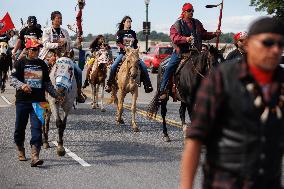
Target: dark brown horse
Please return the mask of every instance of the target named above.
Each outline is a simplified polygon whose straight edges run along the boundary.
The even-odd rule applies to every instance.
[[[0,42],[0,85],[1,93],[2,93],[5,91],[5,87],[8,76],[7,74],[10,66],[11,69],[12,63],[12,58],[9,52],[8,48],[8,44],[5,42]]]
[[[199,85],[201,81],[206,75],[211,68],[215,66],[220,62],[224,60],[222,53],[217,49],[211,45],[209,51],[200,53],[195,55],[191,55],[190,57],[184,56],[185,60],[182,60],[183,64],[178,67],[173,80],[168,82],[167,88],[168,92],[167,98],[163,100],[158,99],[160,95],[158,91],[152,100],[148,108],[148,117],[153,118],[157,113],[160,106],[161,108],[161,113],[163,120],[163,128],[164,140],[169,143],[170,139],[167,131],[166,122],[167,104],[170,95],[175,100],[180,100],[181,104],[179,112],[183,127],[185,124],[185,114],[187,109],[189,117],[190,118],[193,110],[194,104],[195,95]],[[166,67],[168,61],[164,61],[165,64],[160,65],[158,72],[157,81],[157,88],[160,89],[160,83]],[[173,91],[176,89],[176,92]]]

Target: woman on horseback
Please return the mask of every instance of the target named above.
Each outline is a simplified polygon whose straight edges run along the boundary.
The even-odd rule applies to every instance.
[[[126,54],[125,51],[126,48],[129,47],[136,49],[138,48],[137,44],[138,42],[135,31],[131,30],[131,26],[132,20],[129,16],[125,16],[122,20],[118,25],[117,40],[117,45],[120,49],[119,55],[117,57],[111,67],[110,72],[109,78],[107,82],[107,85],[105,91],[107,92],[111,92],[111,86],[113,83],[115,79],[115,75],[117,68],[122,61],[124,55]],[[140,59],[139,61],[139,65],[142,72],[145,78],[143,82],[145,91],[147,93],[149,93],[153,91],[152,85],[148,74],[147,67],[146,67],[144,62]]]
[[[110,47],[107,43],[106,45],[105,39],[103,35],[98,35],[93,41],[90,46],[91,51],[93,55],[97,54],[95,53],[102,49],[106,49],[106,50],[110,51]],[[89,75],[91,71],[93,64],[95,61],[95,57],[92,57],[87,63],[86,78],[84,83],[83,88],[86,88],[89,84]],[[111,55],[111,53],[108,54]]]

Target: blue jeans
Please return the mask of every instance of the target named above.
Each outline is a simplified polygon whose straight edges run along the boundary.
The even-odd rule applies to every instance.
[[[160,91],[164,91],[169,79],[177,67],[181,60],[181,57],[175,52],[173,52],[171,56],[171,58],[167,66],[164,74],[163,75],[163,76],[160,87]]]
[[[31,103],[22,103],[18,102],[17,104],[16,102],[16,120],[15,125],[14,140],[16,144],[16,145],[20,146],[24,144],[25,138],[25,132],[29,117],[30,117],[31,129],[31,136],[30,145],[35,145],[39,150],[42,144],[42,124],[40,120],[37,117],[35,113]]]
[[[117,68],[122,60],[123,56],[124,56],[123,54],[119,54],[116,58],[114,62],[111,66],[110,71],[109,80],[113,80],[114,79],[114,75],[116,72]],[[139,60],[139,66],[144,75],[146,80],[145,82],[148,84],[150,84],[151,83],[147,68],[144,62],[140,59]]]
[[[82,85],[82,71],[78,65],[79,64],[74,63],[74,73],[77,83],[78,87],[81,87]]]

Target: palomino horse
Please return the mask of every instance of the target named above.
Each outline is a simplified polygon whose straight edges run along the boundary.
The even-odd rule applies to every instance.
[[[8,74],[9,67],[13,66],[12,65],[12,57],[9,55],[8,50],[8,44],[5,42],[0,42],[0,84],[1,92],[2,94],[5,90],[5,84],[8,77],[7,72]]]
[[[89,80],[90,80],[92,91],[92,108],[95,109],[99,107],[98,102],[99,99],[98,96],[100,86],[101,86],[102,92],[101,91],[100,105],[101,111],[103,111],[104,113],[105,110],[103,106],[104,93],[105,81],[107,74],[107,64],[110,62],[109,53],[106,49],[102,49],[97,52],[96,52],[94,56],[95,60],[94,65],[93,63],[92,69]]]
[[[196,93],[198,87],[201,81],[205,76],[209,70],[220,62],[224,60],[222,54],[215,47],[211,46],[208,52],[204,52],[194,56],[191,58],[186,57],[186,56],[181,68],[180,66],[175,76],[175,81],[169,82],[168,87],[168,95],[181,101],[181,104],[179,112],[183,127],[185,124],[185,113],[187,108],[189,117],[190,119],[194,105],[194,100]],[[151,118],[155,116],[160,106],[161,106],[161,113],[163,120],[163,128],[164,140],[167,142],[171,142],[167,131],[166,120],[167,107],[168,98],[161,100],[159,98],[160,94],[158,92],[151,102],[148,108],[148,116]],[[161,65],[159,69],[157,78],[158,86],[158,90],[160,87],[160,81],[165,69],[165,65]],[[172,86],[175,85],[177,90],[177,94],[173,94],[171,88],[176,88]]]
[[[115,102],[117,103],[117,117],[116,121],[118,125],[120,124],[124,124],[124,122],[122,118],[123,106],[124,99],[127,93],[131,93],[132,95],[132,107],[131,105],[132,119],[131,124],[134,132],[139,132],[138,126],[137,125],[135,121],[136,111],[136,102],[138,95],[138,85],[136,81],[136,79],[139,74],[138,75],[139,61],[139,49],[126,48],[126,55],[125,59],[122,63],[117,73],[116,78],[117,86],[113,88],[115,89],[114,93],[115,97],[117,95]]]
[[[74,65],[73,61],[69,58],[65,57],[60,57],[56,62],[52,68],[50,74],[50,78],[52,83],[56,88],[57,92],[63,96],[63,100],[59,102],[55,100],[55,99],[48,95],[47,99],[50,105],[51,112],[47,113],[45,124],[43,130],[43,144],[44,148],[49,148],[48,140],[48,136],[50,117],[52,113],[56,122],[56,126],[58,129],[59,138],[58,139],[57,153],[60,157],[65,155],[65,150],[63,146],[63,137],[64,131],[66,127],[67,118],[73,106],[77,93],[77,88],[76,79],[74,79]],[[60,109],[64,110],[61,115]]]

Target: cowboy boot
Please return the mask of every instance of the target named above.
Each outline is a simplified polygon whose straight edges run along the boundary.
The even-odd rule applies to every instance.
[[[32,145],[31,148],[31,167],[37,167],[38,165],[42,165],[44,161],[39,159],[39,157],[40,149],[38,148],[34,145]]]
[[[17,145],[16,148],[17,146],[18,154],[18,160],[21,161],[27,161],[27,160],[25,156],[25,149],[23,145]]]
[[[84,103],[86,99],[82,92],[82,88],[80,87],[78,87],[77,92],[77,102],[80,103]]]

